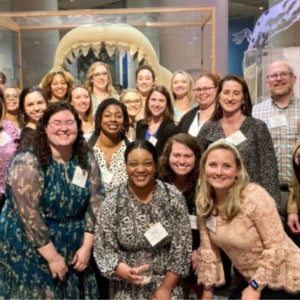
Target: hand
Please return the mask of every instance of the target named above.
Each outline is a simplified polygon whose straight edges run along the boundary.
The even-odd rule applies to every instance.
[[[203,290],[201,298],[203,300],[213,300],[213,290]]]
[[[292,233],[296,234],[300,233],[300,226],[298,214],[294,213],[290,213],[289,215],[288,213],[288,217],[287,224],[289,228]]]
[[[128,269],[128,272],[127,281],[131,283],[132,284],[140,286],[144,285],[144,281],[143,277],[139,275],[140,273],[149,269],[149,265],[142,265],[142,266],[131,268]]]
[[[251,286],[249,286],[242,291],[242,296],[241,300],[259,300],[261,295],[261,292],[253,289]]]
[[[191,263],[192,267],[193,270],[195,275],[197,275],[197,256],[198,252],[197,250],[193,250],[192,253]]]
[[[154,292],[153,296],[153,300],[170,300],[171,298],[171,291],[163,286],[161,286]]]
[[[58,276],[59,280],[63,281],[66,274],[68,270],[68,268],[63,257],[59,254],[56,256],[48,262],[48,263],[52,276],[55,280]]]
[[[72,261],[73,267],[76,271],[81,272],[85,270],[89,263],[91,255],[91,250],[89,247],[85,247],[83,246],[79,248],[75,254]]]

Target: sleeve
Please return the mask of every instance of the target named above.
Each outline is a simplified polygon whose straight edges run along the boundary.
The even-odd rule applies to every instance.
[[[120,251],[118,243],[117,233],[118,221],[117,223],[116,201],[116,193],[118,189],[108,195],[104,200],[99,210],[96,223],[94,239],[95,239],[93,252],[94,254],[95,260],[100,271],[103,275],[110,279],[118,279],[114,274],[115,269],[119,262],[119,251]]]
[[[37,248],[41,247],[49,243],[50,239],[48,233],[48,229],[41,216],[39,207],[43,184],[43,175],[36,160],[34,159],[33,155],[28,152],[26,153],[22,153],[16,156],[11,165],[8,171],[7,179],[7,183],[11,188],[14,204],[24,228],[25,234],[28,240]]]
[[[211,122],[209,121],[207,121],[202,127],[198,134],[197,138],[198,142],[202,148],[202,149],[206,150],[208,148],[209,144],[207,140],[207,137],[209,133],[210,125],[211,127]]]
[[[281,198],[278,168],[277,160],[271,136],[266,124],[262,121],[260,121],[260,126],[256,129],[257,137],[258,149],[257,153],[259,153],[258,161],[256,165],[256,170],[260,175],[260,182],[261,186],[267,190],[276,203],[279,213],[283,216],[285,212],[285,208],[282,202]]]
[[[173,225],[172,223],[173,231],[173,235],[171,240],[170,251],[168,262],[166,266],[167,270],[172,272],[183,277],[188,275],[190,266],[190,262],[192,249],[192,239],[190,223],[189,219],[188,210],[186,205],[185,200],[182,194],[178,192],[170,192],[171,202],[171,210]]]
[[[290,249],[292,242],[290,244],[283,227],[283,226],[274,201],[266,191],[261,187],[257,185],[255,191],[248,193],[249,201],[250,205],[249,216],[254,223],[257,231],[263,244],[263,249],[262,257],[260,264],[253,277],[260,285],[265,285],[267,284],[271,286],[275,283],[275,286],[279,284],[284,284],[282,281],[283,270],[288,270],[288,264],[290,264]]]
[[[225,283],[225,279],[223,267],[219,248],[214,245],[211,240],[208,233],[208,229],[206,226],[206,221],[207,220],[203,219],[198,220],[200,230],[201,242],[198,251],[197,272],[198,284],[203,284],[206,286],[219,286]]]
[[[104,194],[104,188],[102,184],[101,177],[100,169],[93,154],[89,152],[89,158],[91,170],[90,171],[89,177],[91,189],[91,196],[88,208],[85,215],[86,225],[85,231],[88,232],[93,233],[95,227],[96,219],[101,202],[105,195]]]

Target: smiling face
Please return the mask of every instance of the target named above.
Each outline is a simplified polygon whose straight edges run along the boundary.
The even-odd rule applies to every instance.
[[[169,158],[169,163],[170,167],[177,176],[187,176],[194,169],[196,157],[194,153],[190,148],[183,144],[174,141],[172,145],[172,147]]]
[[[214,189],[216,193],[228,193],[230,188],[234,185],[237,177],[239,173],[239,169],[237,166],[235,158],[231,150],[227,149],[214,149],[208,154],[204,168],[205,177],[209,185]]]
[[[50,99],[50,101],[65,100],[67,95],[68,85],[63,75],[59,74],[55,74],[53,77],[51,84],[52,99]]]
[[[129,117],[134,118],[140,111],[142,106],[142,102],[139,95],[135,92],[127,92],[123,99],[122,98],[122,103],[124,103],[127,109]]]
[[[146,69],[141,69],[137,75],[136,84],[137,88],[139,91],[144,97],[147,96],[152,87],[154,83],[154,79],[151,72],[150,71]]]
[[[62,110],[52,115],[49,120],[45,130],[49,143],[51,149],[60,151],[61,150],[67,150],[72,151],[72,146],[75,141],[77,137],[78,131],[77,124],[74,115],[68,110]]]
[[[268,77],[266,82],[267,84],[272,98],[275,100],[278,98],[288,96],[293,94],[293,87],[296,81],[296,76],[292,73],[288,64],[282,61],[277,61],[270,65],[268,71]]]
[[[129,179],[129,186],[134,189],[139,189],[146,188],[154,184],[154,176],[156,169],[154,160],[152,154],[148,151],[144,149],[140,148],[133,149],[129,154],[128,153],[126,168]]]
[[[214,84],[214,83],[210,78],[203,76],[197,80],[195,84],[194,91],[195,99],[199,105],[201,109],[206,109],[210,107],[215,104],[215,99],[217,91],[217,89]]]
[[[18,111],[19,109],[19,92],[17,89],[13,88],[5,88],[4,93],[5,101],[8,113],[9,112],[14,113]]]
[[[219,103],[221,106],[224,114],[232,115],[238,112],[241,113],[241,107],[244,102],[244,97],[243,93],[242,86],[239,82],[232,80],[228,80],[230,81],[225,81],[223,84],[222,89],[219,95]]]
[[[172,90],[174,94],[176,99],[181,99],[187,95],[188,93],[189,87],[189,83],[185,75],[181,73],[177,73],[173,78],[171,84]]]
[[[166,109],[167,105],[167,100],[165,96],[161,93],[157,91],[154,91],[150,96],[148,104],[148,107],[151,114],[153,118],[161,118]]]
[[[45,110],[47,106],[46,101],[42,95],[38,92],[34,91],[34,92],[27,94],[24,100],[24,110],[29,120],[29,123],[36,124],[42,115]]]
[[[109,77],[107,68],[103,65],[100,65],[96,67],[92,75],[91,80],[94,88],[106,93],[109,82]]]
[[[73,105],[77,112],[81,115],[85,115],[85,114],[88,110],[89,109],[91,104],[91,100],[88,92],[85,88],[81,87],[76,87],[76,88],[72,90],[71,95],[70,103]]]
[[[105,135],[109,135],[113,136],[120,135],[120,133],[124,126],[124,118],[122,110],[120,106],[114,105],[108,105],[105,109],[102,114],[101,126],[101,130]]]

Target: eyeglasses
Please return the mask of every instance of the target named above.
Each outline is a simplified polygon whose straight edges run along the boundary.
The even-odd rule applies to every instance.
[[[98,72],[93,74],[92,76],[93,78],[103,76],[107,76],[108,74],[108,72],[106,71],[102,72]]]
[[[6,99],[15,100],[19,98],[20,97],[16,94],[13,94],[9,95],[11,94],[6,94],[5,97]]]
[[[283,79],[289,78],[288,77],[293,75],[293,73],[291,72],[281,72],[279,73],[273,73],[267,76],[268,80],[270,77],[270,79],[275,80],[279,79],[279,77]]]
[[[48,125],[52,126],[53,128],[58,129],[62,128],[64,126],[68,128],[71,128],[76,125],[76,121],[74,120],[68,120],[64,122],[58,121],[49,122]]]
[[[211,89],[215,89],[217,87],[205,87],[203,88],[194,88],[193,91],[199,93],[202,91],[203,92],[207,92],[211,90]]]
[[[141,103],[140,100],[126,100],[122,102],[126,105],[136,105]]]

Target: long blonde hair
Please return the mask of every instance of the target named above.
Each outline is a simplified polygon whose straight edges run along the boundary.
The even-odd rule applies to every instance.
[[[213,150],[219,149],[223,149],[228,150],[233,154],[235,161],[236,165],[239,170],[235,183],[230,189],[225,205],[223,209],[223,215],[226,219],[230,220],[236,216],[240,211],[243,190],[249,182],[249,178],[241,157],[239,152],[235,146],[224,139],[220,139],[209,146],[202,156],[200,163],[199,171],[200,175],[197,187],[196,205],[197,209],[197,215],[203,218],[207,218],[211,215],[215,213],[216,209],[215,202],[215,193],[213,189],[207,181],[205,173],[205,167],[208,156]]]

